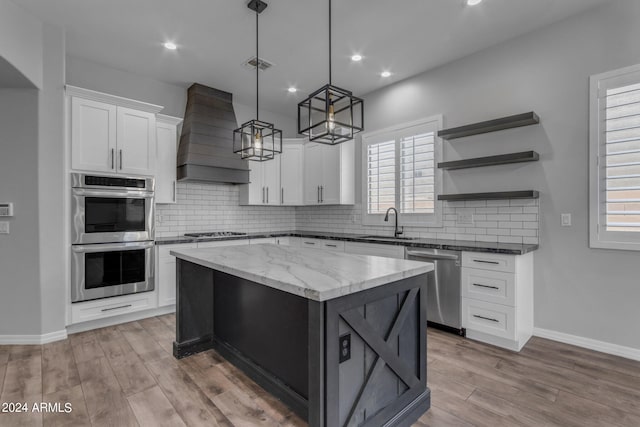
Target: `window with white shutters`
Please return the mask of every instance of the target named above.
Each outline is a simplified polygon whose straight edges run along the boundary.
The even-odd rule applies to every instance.
[[[440,140],[437,136],[437,132],[441,127],[441,116],[403,125],[369,134],[363,135],[363,222],[367,224],[380,225],[388,208],[394,207],[400,212],[402,224],[431,226],[438,225],[440,218],[439,205],[436,200],[440,182],[440,175],[436,165],[437,157],[440,152]]]
[[[592,247],[619,249],[640,249],[640,66],[635,66],[591,77],[591,116],[590,120],[591,170],[590,196],[591,216],[590,239]]]

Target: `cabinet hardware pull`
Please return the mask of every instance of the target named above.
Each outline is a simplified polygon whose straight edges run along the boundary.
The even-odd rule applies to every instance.
[[[123,150],[119,150],[120,169],[121,171],[123,168]]]
[[[473,317],[494,322],[499,323],[499,320],[482,316],[473,314]]]
[[[499,287],[486,285],[481,284],[473,283],[473,286],[479,287],[492,289],[499,290]]]
[[[304,242],[304,244],[310,245],[314,245],[317,243],[313,242]]]
[[[320,186],[320,202],[323,203],[324,201],[324,193],[323,195],[324,190],[323,186]]]
[[[474,259],[474,262],[489,264],[498,265],[499,263],[500,262],[494,261],[490,261]]]
[[[282,186],[281,191],[281,204],[284,204],[284,189]]]
[[[115,149],[112,148],[111,151],[111,169],[115,169],[115,164],[114,166],[115,158]]]
[[[264,205],[265,201],[265,187],[262,187],[262,202]]]
[[[173,185],[173,201],[176,202],[177,202],[177,182],[178,181],[174,180]]]
[[[132,305],[133,304],[128,304],[126,305],[115,307],[103,309],[100,311],[105,312],[119,309],[131,307]]]
[[[269,201],[269,187],[266,187],[266,202],[268,205]]]
[[[337,245],[335,244],[327,244],[324,246],[331,247],[337,248]]]
[[[320,186],[317,186],[317,202],[320,203]]]

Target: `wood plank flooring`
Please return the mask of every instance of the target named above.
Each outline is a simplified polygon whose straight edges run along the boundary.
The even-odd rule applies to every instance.
[[[233,427],[258,426],[307,426],[304,421],[212,350],[178,361],[171,355],[176,316],[167,315],[72,335],[67,340],[41,346],[0,346],[0,402],[26,402],[30,410],[26,413],[0,413],[0,426],[210,426]],[[415,427],[468,426],[640,426],[640,363],[534,337],[519,354],[429,329],[428,335],[428,382],[432,392],[432,408],[416,423]],[[72,412],[31,412],[33,403],[72,403]]]

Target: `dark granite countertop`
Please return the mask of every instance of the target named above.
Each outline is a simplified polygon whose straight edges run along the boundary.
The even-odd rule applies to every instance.
[[[156,245],[182,244],[189,243],[236,240],[242,240],[275,237],[295,237],[316,238],[354,242],[384,244],[409,247],[454,250],[477,252],[509,254],[514,255],[521,255],[538,249],[539,244],[528,244],[498,243],[456,240],[430,239],[416,238],[408,240],[402,240],[384,236],[374,237],[365,237],[361,234],[335,233],[304,231],[282,231],[278,232],[255,232],[240,236],[211,237],[197,238],[181,236],[156,238]]]

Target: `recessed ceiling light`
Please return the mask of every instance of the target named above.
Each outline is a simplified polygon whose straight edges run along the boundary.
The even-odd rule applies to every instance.
[[[467,0],[467,5],[472,6],[480,4],[483,1],[481,0]]]
[[[165,42],[164,45],[165,48],[169,50],[175,50],[177,49],[177,45],[175,43],[171,42]]]
[[[362,60],[362,56],[358,54],[354,54],[351,58],[352,61],[357,62]]]
[[[292,93],[296,93],[297,92],[297,88],[293,87],[289,87],[288,90],[288,92]]]
[[[380,74],[382,78],[383,76],[384,78],[389,77],[391,76],[391,72],[387,71],[384,71]]]

